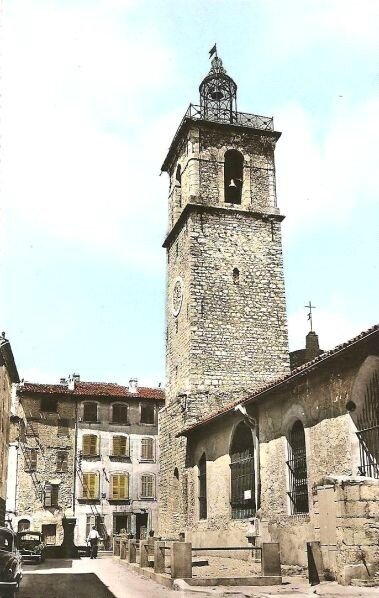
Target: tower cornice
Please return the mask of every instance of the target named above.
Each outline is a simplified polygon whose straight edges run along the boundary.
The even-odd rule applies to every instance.
[[[238,209],[225,208],[220,206],[206,206],[194,203],[187,203],[175,224],[166,237],[162,247],[166,248],[170,246],[172,242],[176,237],[178,233],[191,213],[195,212],[202,213],[210,213],[239,214],[252,219],[258,219],[264,221],[275,221],[280,222],[284,220],[285,216],[277,213],[272,213],[253,211],[249,211]]]
[[[233,122],[229,122],[216,120],[210,120],[203,118],[200,107],[190,104],[175,134],[161,168],[161,172],[169,172],[171,164],[175,162],[175,158],[180,141],[192,126],[204,128],[238,133],[242,132],[251,136],[270,137],[276,141],[281,137],[281,132],[275,131],[273,124],[273,118],[259,115],[237,112],[233,113]]]

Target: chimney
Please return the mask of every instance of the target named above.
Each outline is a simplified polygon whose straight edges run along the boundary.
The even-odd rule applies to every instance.
[[[131,378],[129,381],[129,389],[128,387],[129,393],[135,394],[138,393],[138,379],[136,378]]]
[[[310,361],[317,357],[320,353],[319,343],[318,336],[315,331],[310,331],[306,337],[306,347],[305,351],[306,361]]]
[[[62,377],[61,376],[59,383],[61,385],[66,385],[67,383],[67,382],[66,378]]]

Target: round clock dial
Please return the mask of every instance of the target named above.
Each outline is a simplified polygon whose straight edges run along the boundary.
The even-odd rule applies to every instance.
[[[174,316],[178,316],[180,312],[183,300],[183,284],[182,280],[179,276],[175,281],[172,294],[172,312]]]

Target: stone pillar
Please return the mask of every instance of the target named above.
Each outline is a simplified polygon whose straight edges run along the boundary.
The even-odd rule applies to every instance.
[[[140,567],[148,567],[149,542],[145,540],[144,541],[140,541]]]
[[[156,541],[154,544],[154,569],[155,573],[165,573],[165,542],[161,541]]]
[[[120,556],[120,538],[115,536],[113,538],[113,554],[116,556]]]
[[[281,576],[280,549],[280,543],[262,543],[262,576]]]
[[[74,533],[76,522],[76,518],[68,517],[64,517],[62,520],[62,524],[64,532],[64,536],[63,541],[61,545],[61,558],[68,558],[72,559],[76,558],[80,558],[79,555],[78,550],[74,543]]]
[[[136,541],[135,539],[132,539],[128,540],[128,550],[127,559],[129,563],[136,563]]]
[[[192,543],[182,542],[173,542],[171,549],[171,578],[176,579],[188,578],[192,578]]]

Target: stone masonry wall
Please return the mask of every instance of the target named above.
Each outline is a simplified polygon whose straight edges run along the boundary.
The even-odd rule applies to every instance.
[[[11,384],[11,382],[5,364],[0,367],[0,525],[4,525],[5,504],[7,488],[6,487],[8,456],[8,450],[10,423]]]
[[[38,435],[34,436],[26,436],[24,441],[20,437],[20,445],[18,459],[18,465],[16,509],[17,513],[15,524],[17,527],[17,521],[25,518],[31,521],[31,529],[41,531],[42,524],[57,524],[57,544],[60,544],[63,538],[62,518],[66,509],[72,509],[74,459],[74,419],[75,409],[73,401],[59,400],[57,413],[40,413],[40,398],[23,396],[22,401],[22,406],[27,420],[31,421]],[[44,507],[43,489],[45,482],[52,482],[59,485],[59,494],[58,507]],[[25,451],[28,447],[37,449],[37,468],[33,474],[25,470]],[[68,463],[67,472],[57,472],[57,453],[60,448],[66,450],[68,455]],[[69,419],[70,425],[67,436],[63,437],[58,436],[58,418]]]

